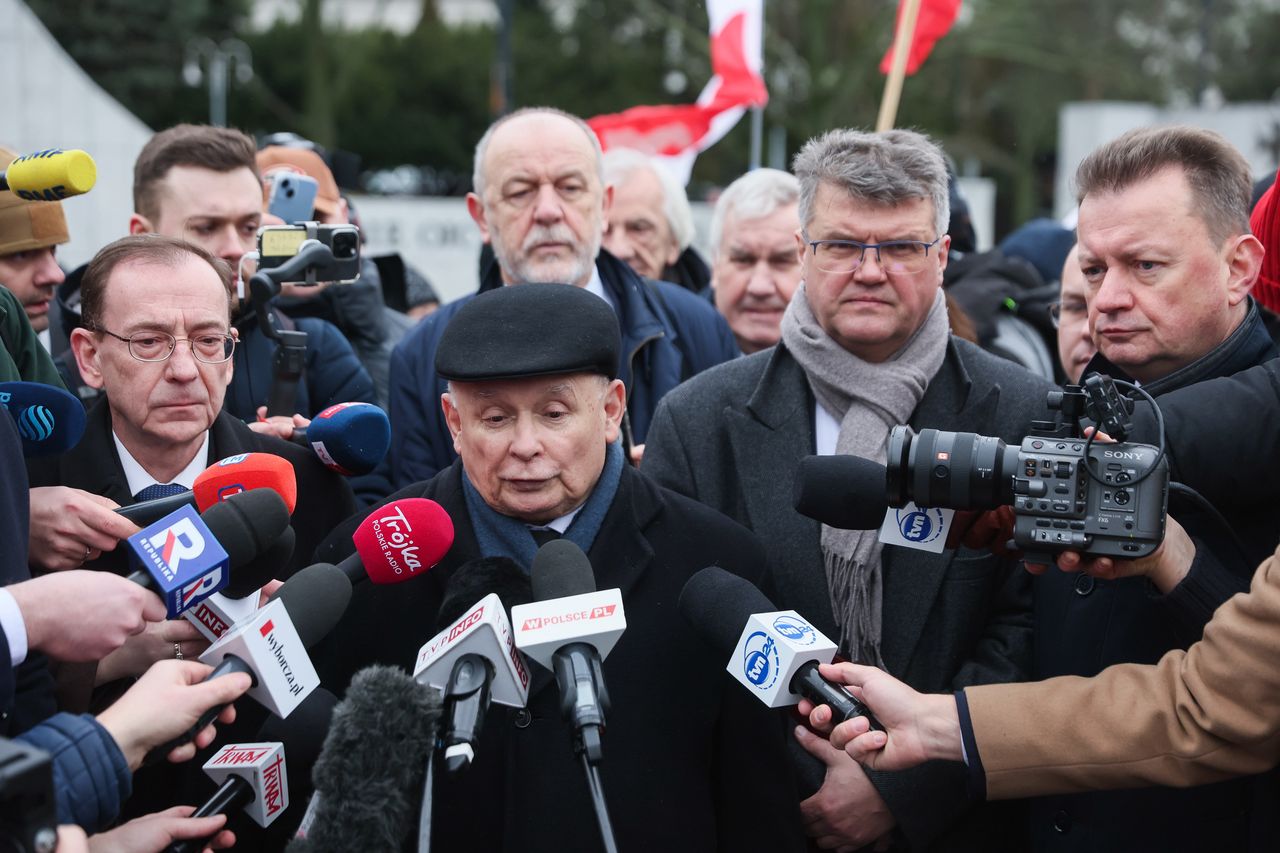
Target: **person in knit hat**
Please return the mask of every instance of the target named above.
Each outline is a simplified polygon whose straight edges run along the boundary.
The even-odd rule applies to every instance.
[[[7,190],[0,193],[0,284],[9,289],[21,304],[34,330],[42,334],[48,327],[48,313],[54,287],[66,278],[55,257],[56,247],[69,241],[69,234],[61,202],[28,201]],[[0,147],[0,169],[6,168],[18,156],[14,151]]]

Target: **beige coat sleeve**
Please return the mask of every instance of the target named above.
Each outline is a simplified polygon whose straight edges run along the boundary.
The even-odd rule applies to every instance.
[[[965,690],[979,754],[986,774],[988,799],[1002,799],[1086,790],[1156,785],[1187,786],[1265,771],[1280,762],[1280,549],[1256,571],[1249,594],[1236,594],[1216,611],[1202,638],[1187,651],[1170,651],[1155,665],[1122,664],[1110,667],[1094,678],[1062,677],[1040,682],[970,687]]]

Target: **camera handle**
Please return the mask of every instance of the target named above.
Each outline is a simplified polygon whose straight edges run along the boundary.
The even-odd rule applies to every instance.
[[[313,276],[315,266],[333,261],[333,253],[329,247],[317,241],[305,241],[295,256],[279,266],[268,269],[260,269],[250,278],[250,293],[260,327],[267,337],[278,342],[272,365],[272,382],[267,405],[267,416],[291,416],[296,410],[297,389],[302,379],[305,366],[307,333],[301,331],[282,328],[279,318],[270,308],[270,301],[280,293],[282,284],[304,275]]]

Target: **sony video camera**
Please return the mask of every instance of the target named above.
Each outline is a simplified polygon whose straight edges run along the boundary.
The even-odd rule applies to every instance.
[[[1090,557],[1137,558],[1151,554],[1163,540],[1168,496],[1169,466],[1160,447],[1122,441],[1130,429],[1131,401],[1119,396],[1110,377],[1091,375],[1085,385],[1049,392],[1048,408],[1062,412],[1066,422],[1061,428],[1050,422],[1036,422],[1019,447],[1008,447],[1002,439],[970,433],[925,429],[915,436],[906,426],[895,426],[890,435],[887,463],[889,504],[898,508],[913,500],[918,506],[964,510],[987,510],[1011,504],[1015,515],[1014,544],[1028,554],[1055,554],[1072,549]],[[1082,438],[1075,427],[1082,412],[1118,443],[1107,444]]]
[[[360,234],[358,226],[347,224],[322,224],[315,222],[302,222],[290,225],[264,226],[258,232],[259,270],[265,272],[279,284],[287,283],[352,282],[359,278],[360,256]],[[314,251],[315,259],[304,263],[302,269],[294,270],[291,265],[279,277],[271,272],[285,266],[315,243],[328,248],[328,252]]]

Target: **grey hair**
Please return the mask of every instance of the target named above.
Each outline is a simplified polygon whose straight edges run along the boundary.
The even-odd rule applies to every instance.
[[[1192,208],[1205,224],[1215,247],[1231,236],[1250,233],[1250,215],[1253,186],[1250,167],[1241,152],[1219,133],[1189,125],[1133,129],[1094,150],[1079,165],[1075,178],[1077,201],[1082,202],[1089,193],[1120,192],[1168,167],[1180,167],[1192,191]]]
[[[877,133],[846,129],[835,129],[809,140],[795,157],[792,168],[800,183],[799,216],[806,229],[813,217],[815,201],[819,186],[824,183],[843,189],[854,199],[882,205],[894,205],[914,199],[928,198],[934,205],[936,236],[947,233],[950,216],[948,176],[945,158],[939,146],[925,134],[907,130],[893,130]]]
[[[801,192],[799,180],[789,172],[768,168],[758,168],[747,173],[732,182],[722,193],[717,201],[710,224],[710,240],[713,256],[719,254],[724,224],[731,212],[740,220],[765,218],[779,209],[797,203]]]
[[[603,170],[605,183],[616,186],[624,181],[632,173],[645,168],[657,177],[664,193],[663,212],[673,236],[682,252],[692,244],[695,234],[692,212],[685,190],[671,174],[655,165],[648,156],[636,150],[623,148],[611,148],[603,157]]]
[[[572,114],[554,107],[542,106],[521,108],[499,118],[490,125],[476,145],[473,163],[473,191],[483,198],[485,184],[482,166],[488,146],[496,130],[509,121],[528,115],[548,115],[562,117],[572,122],[580,128],[590,141],[594,151],[594,158],[597,176],[603,187],[604,181],[601,144],[596,134],[584,120]]]

